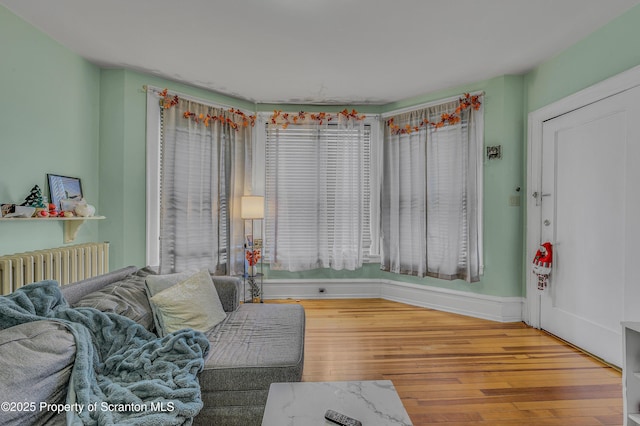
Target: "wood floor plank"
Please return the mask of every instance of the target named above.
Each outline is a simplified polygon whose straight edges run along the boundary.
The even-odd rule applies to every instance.
[[[414,424],[452,426],[464,425],[521,426],[622,425],[622,389],[620,372],[581,352],[554,337],[520,323],[497,323],[379,299],[341,299],[337,300],[280,300],[267,303],[301,303],[307,314],[303,381],[392,380]]]

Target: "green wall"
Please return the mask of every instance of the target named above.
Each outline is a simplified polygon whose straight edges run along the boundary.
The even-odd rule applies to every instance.
[[[97,205],[99,197],[98,172],[98,128],[100,92],[99,87],[100,69],[69,51],[4,8],[0,6],[0,95],[2,99],[0,103],[0,203],[21,203],[35,184],[39,185],[44,194],[48,196],[46,173],[54,173],[81,178],[84,194],[91,204]],[[0,255],[64,245],[62,222],[49,222],[43,221],[13,222],[0,222]],[[76,242],[97,241],[99,221],[85,223],[80,230]]]
[[[21,202],[35,183],[46,189],[45,174],[51,172],[80,177],[87,197],[107,219],[87,224],[81,229],[78,241],[106,240],[111,242],[111,269],[131,264],[142,266],[145,262],[145,147],[146,95],[142,86],[151,85],[183,93],[206,100],[254,110],[254,104],[128,70],[102,70],[75,55],[0,6],[0,39],[13,41],[0,45],[0,90],[4,101],[0,106],[0,171],[0,202]],[[527,113],[640,63],[640,10],[638,6],[565,51],[525,75],[500,77],[409,99],[380,107],[352,106],[363,113],[386,112],[472,91],[485,91],[485,145],[503,145],[503,159],[485,162],[484,202],[485,274],[480,283],[471,284],[402,276],[383,272],[373,263],[353,272],[320,270],[297,274],[268,271],[269,278],[386,278],[489,295],[524,296],[524,216],[526,169],[526,121]],[[27,224],[0,223],[0,254],[63,245],[61,224],[31,221]],[[280,105],[257,105],[258,111],[271,111]],[[519,199],[522,206],[510,206],[509,197]],[[289,107],[308,110],[329,108],[304,106]]]
[[[525,112],[531,112],[551,103],[640,64],[640,6],[636,6],[627,12],[564,51],[555,57],[537,67],[525,75],[525,91],[527,95]]]

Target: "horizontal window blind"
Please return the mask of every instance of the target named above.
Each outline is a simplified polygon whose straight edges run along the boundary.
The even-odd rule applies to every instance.
[[[426,162],[428,171],[427,188],[427,216],[429,223],[427,235],[428,265],[446,265],[438,268],[450,271],[465,271],[469,257],[468,236],[469,215],[467,213],[469,205],[469,192],[463,190],[467,185],[469,169],[469,154],[464,141],[468,141],[468,122],[465,118],[461,123],[437,129],[429,129],[429,141],[427,145],[427,158]]]
[[[366,259],[371,245],[370,215],[371,207],[371,130],[369,125],[347,128],[331,124],[323,126],[291,125],[285,129],[267,125],[266,132],[265,162],[266,168],[265,197],[266,201],[265,228],[265,261],[277,263],[279,258],[294,259],[307,264],[303,269],[328,266],[321,260],[326,257],[339,256],[341,252],[356,250]],[[351,224],[359,229],[345,229],[345,224]],[[344,194],[358,194],[347,199]],[[360,241],[345,241],[348,239],[359,239]]]

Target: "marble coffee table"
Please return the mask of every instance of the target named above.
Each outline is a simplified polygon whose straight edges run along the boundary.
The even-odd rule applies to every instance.
[[[324,419],[324,415],[327,409],[332,409],[340,413],[359,420],[363,426],[388,426],[395,425],[412,426],[411,421],[398,395],[392,382],[388,380],[376,381],[318,382],[278,383],[271,384],[263,418],[262,426],[315,426],[336,425]]]

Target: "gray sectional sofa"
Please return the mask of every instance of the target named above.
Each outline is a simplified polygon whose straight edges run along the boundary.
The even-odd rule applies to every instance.
[[[240,304],[239,299],[241,280],[237,278],[213,276],[213,280],[222,305],[227,314],[226,318],[206,334],[211,347],[204,361],[204,368],[197,375],[204,407],[194,419],[194,424],[211,425],[260,425],[270,384],[276,382],[294,382],[301,381],[304,357],[305,313],[301,305],[293,304]],[[10,394],[31,401],[66,402],[66,387],[73,364],[74,343],[71,334],[59,323],[47,320],[23,324],[0,331],[0,395]],[[112,312],[131,318],[149,330],[154,331],[153,315],[146,295],[144,281],[150,270],[128,267],[107,274],[62,287],[62,292],[67,302],[74,307],[92,307],[104,312]],[[64,412],[57,415],[38,410],[25,413],[0,413],[4,424],[64,424]],[[53,355],[42,357],[49,350]],[[29,342],[25,350],[24,341]]]

